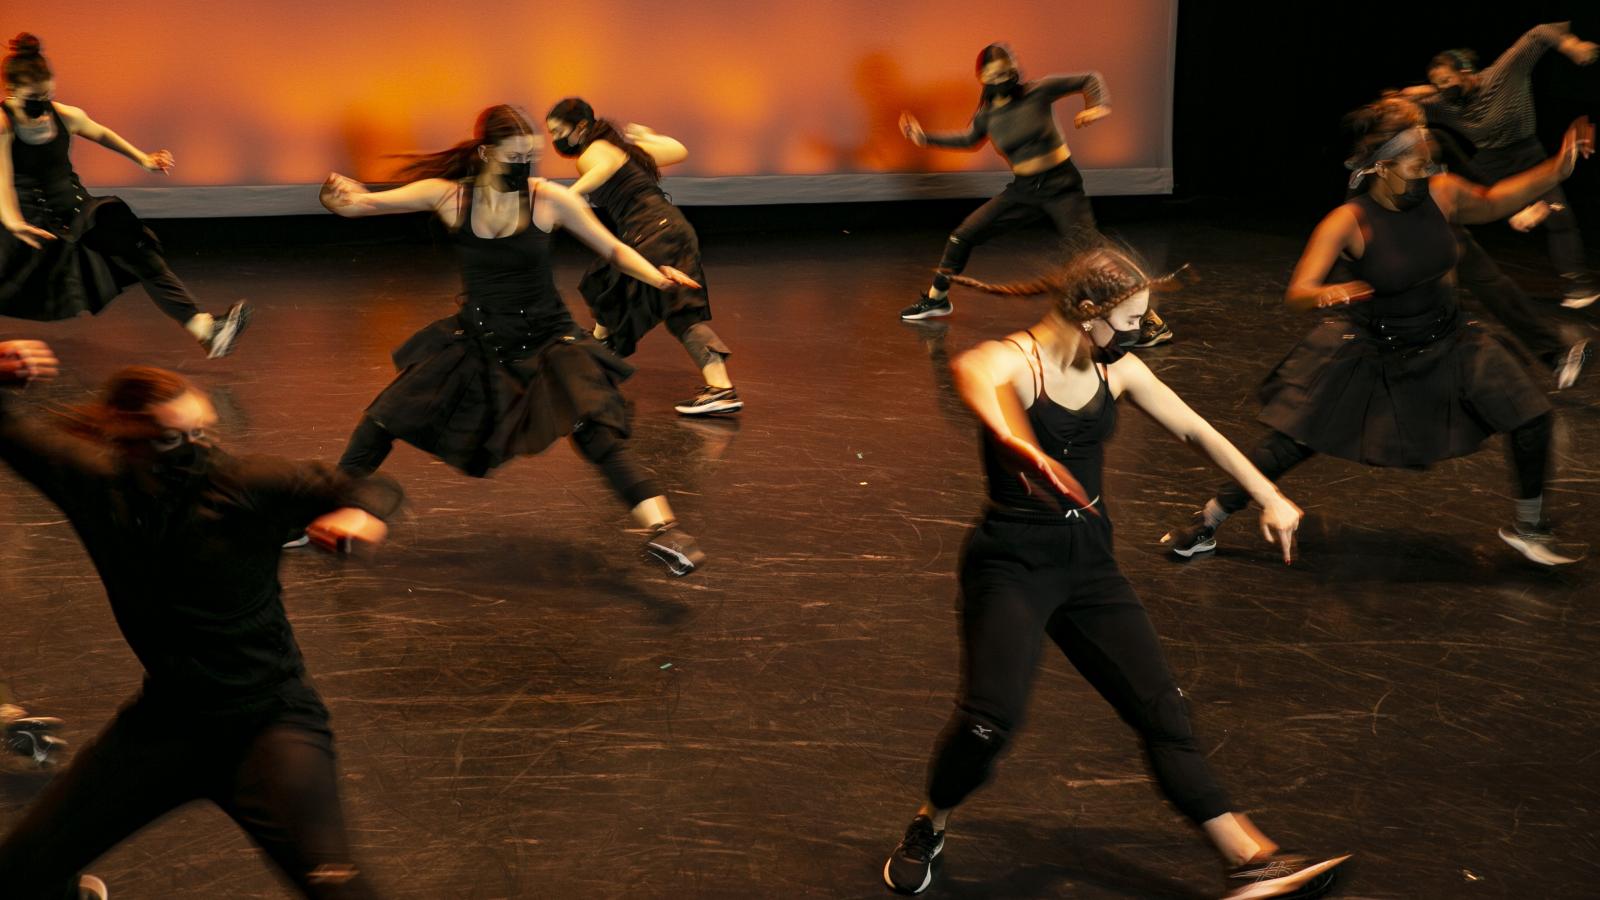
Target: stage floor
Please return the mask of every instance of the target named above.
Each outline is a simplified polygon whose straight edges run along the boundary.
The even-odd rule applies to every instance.
[[[636,446],[711,559],[701,573],[675,580],[641,559],[623,507],[565,443],[475,482],[404,446],[385,469],[407,487],[411,503],[380,558],[366,565],[299,550],[285,555],[286,601],[313,675],[335,716],[344,796],[359,863],[386,897],[884,897],[880,868],[919,801],[928,754],[957,689],[953,569],[983,493],[973,423],[950,393],[946,361],[964,347],[1036,321],[1039,305],[957,292],[955,317],[933,326],[902,325],[894,315],[925,282],[948,222],[917,231],[713,236],[705,254],[716,319],[747,411],[732,421],[686,421],[670,409],[700,386],[685,354],[663,330],[651,334],[635,359]],[[1123,568],[1146,602],[1220,777],[1261,826],[1287,846],[1353,852],[1342,896],[1377,898],[1592,898],[1600,860],[1599,561],[1551,572],[1527,564],[1494,535],[1509,517],[1509,473],[1499,445],[1420,474],[1315,459],[1283,484],[1308,513],[1296,565],[1285,568],[1246,515],[1225,530],[1216,556],[1181,564],[1156,542],[1208,495],[1218,475],[1142,416],[1128,413],[1109,451],[1108,489]],[[447,250],[422,244],[248,249],[179,254],[173,267],[214,306],[249,297],[258,316],[237,355],[211,363],[135,289],[97,320],[2,324],[6,335],[49,339],[68,370],[41,398],[75,401],[117,366],[141,362],[181,369],[214,394],[230,449],[333,460],[363,406],[390,378],[389,351],[425,322],[453,312],[458,279]],[[1061,657],[1047,651],[1025,727],[994,781],[955,817],[933,897],[1201,898],[1218,894],[1220,869],[1202,838],[1158,798],[1131,734]],[[1164,303],[1178,339],[1143,358],[1204,415],[1242,446],[1257,440],[1255,385],[1312,321],[1283,310],[1280,291],[1309,226],[1252,229],[1191,218],[1178,224],[1130,223],[1122,233],[1161,262],[1193,262],[1204,280]],[[62,516],[7,471],[0,474],[0,669],[32,711],[67,718],[72,742],[87,742],[140,681],[89,562]],[[118,898],[281,898],[288,893],[241,833],[217,809],[196,805],[161,820],[93,865]],[[1546,509],[1574,538],[1600,534],[1600,470],[1585,454],[1600,443],[1600,375],[1556,396],[1558,472]],[[1054,241],[1036,232],[979,249],[970,274],[1001,280],[1039,271]],[[8,827],[43,782],[31,774],[0,779],[0,827]],[[585,254],[568,243],[557,279],[572,303]],[[1514,276],[1544,274],[1532,254]]]

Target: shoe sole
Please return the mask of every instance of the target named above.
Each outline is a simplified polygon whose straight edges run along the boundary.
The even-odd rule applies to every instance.
[[[1199,542],[1187,548],[1181,548],[1173,545],[1170,549],[1173,553],[1183,558],[1190,558],[1200,553],[1213,552],[1218,545],[1214,537]],[[1170,534],[1164,540],[1170,539]]]
[[[302,536],[282,544],[282,549],[293,549],[305,547],[310,543],[310,536]]]
[[[918,321],[933,318],[949,316],[953,313],[953,306],[942,309],[931,310],[919,313],[908,314],[902,313],[899,318],[904,321]]]
[[[208,352],[208,359],[216,359],[225,357],[233,352],[234,346],[249,324],[251,316],[251,308],[246,304],[241,302],[230,309],[222,327]]]
[[[1223,900],[1259,900],[1263,898],[1284,897],[1289,895],[1325,873],[1330,871],[1350,858],[1349,853],[1313,865],[1291,875],[1243,887],[1224,895]]]
[[[679,415],[691,416],[710,415],[722,413],[732,413],[741,411],[744,405],[742,401],[737,400],[733,401],[720,401],[703,405],[681,405],[673,407]]]
[[[694,571],[704,564],[704,554],[700,555],[700,559],[696,560],[674,550],[656,545],[651,544],[646,546],[645,551],[647,557],[663,564],[668,568],[670,574],[675,577],[682,577]]]
[[[1173,340],[1174,336],[1173,332],[1168,330],[1160,333],[1154,337],[1147,341],[1137,341],[1131,344],[1131,347],[1138,349],[1150,348]]]
[[[1582,341],[1567,352],[1557,371],[1556,390],[1565,390],[1575,384],[1590,360],[1592,353],[1592,349],[1588,341]]]
[[[892,855],[885,863],[883,869],[883,878],[886,885],[893,891],[897,893],[914,895],[922,893],[931,885],[933,878],[933,863],[942,852],[944,842],[942,838],[929,859],[928,868],[921,885],[913,889],[908,889],[898,885],[892,880],[890,871],[893,861]]]
[[[1588,307],[1600,299],[1600,294],[1596,294],[1579,297],[1571,297],[1563,299],[1561,304],[1564,308],[1573,309],[1582,309]]]
[[[1498,532],[1501,539],[1531,562],[1549,567],[1572,564],[1582,560],[1584,556],[1569,557],[1560,555],[1546,549],[1535,542],[1526,540],[1516,533],[1505,528],[1500,528]]]

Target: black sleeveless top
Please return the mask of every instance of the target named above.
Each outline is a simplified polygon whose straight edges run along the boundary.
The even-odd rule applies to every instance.
[[[515,234],[500,238],[480,238],[473,230],[473,186],[470,182],[462,187],[460,221],[453,234],[466,294],[461,316],[469,331],[493,347],[502,360],[518,360],[533,355],[549,343],[574,332],[577,328],[554,283],[550,255],[551,234],[543,232],[532,221],[533,196],[524,195],[523,213],[526,217]]]
[[[1089,401],[1074,411],[1055,402],[1045,391],[1042,362],[1035,343],[1030,352],[1008,339],[1030,359],[1037,396],[1026,414],[1042,452],[1061,462],[1083,487],[1094,505],[1104,514],[1101,498],[1103,443],[1112,435],[1116,422],[1116,404],[1106,380],[1105,366],[1110,356],[1098,347],[1093,351],[1094,365],[1100,387]],[[983,456],[990,500],[1000,511],[1025,514],[1046,521],[1077,517],[1077,503],[1033,477],[1034,493],[1026,492],[1014,471],[1003,464],[1009,454],[986,427],[983,432]],[[1050,499],[1040,496],[1043,491]]]
[[[629,157],[615,173],[591,193],[591,198],[595,204],[601,207],[618,227],[618,231],[625,231],[630,220],[635,216],[651,214],[668,201],[658,182],[638,163]]]
[[[1373,286],[1373,299],[1352,304],[1348,309],[1355,320],[1420,317],[1431,314],[1444,315],[1455,310],[1454,287],[1446,278],[1457,264],[1458,246],[1451,226],[1431,196],[1408,211],[1394,211],[1381,206],[1366,193],[1352,199],[1365,234],[1365,254],[1358,260],[1340,259],[1341,269]]]
[[[38,145],[29,144],[21,139],[15,114],[8,104],[0,103],[12,131],[11,154],[14,184],[23,216],[31,224],[59,234],[69,229],[89,197],[71,166],[69,155],[71,136],[54,103],[50,104],[50,113],[57,134],[50,142]]]

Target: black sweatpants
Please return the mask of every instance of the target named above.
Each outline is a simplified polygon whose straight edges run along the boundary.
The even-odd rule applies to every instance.
[[[280,717],[220,721],[185,713],[181,706],[163,707],[142,696],[123,709],[95,741],[80,751],[65,772],[56,776],[0,846],[0,889],[9,900],[76,900],[78,875],[112,847],[169,811],[194,800],[211,800],[239,824],[304,896],[336,900],[376,896],[353,863],[338,794],[332,734]]]
[[[1553,426],[1550,414],[1545,413],[1506,434],[1508,461],[1512,470],[1517,499],[1531,499],[1543,495],[1548,473]],[[1284,474],[1316,454],[1315,450],[1278,431],[1274,430],[1246,455],[1252,464],[1270,481],[1277,483]],[[1215,498],[1222,509],[1230,514],[1245,509],[1251,501],[1250,495],[1238,483],[1228,482],[1218,492]]]
[[[135,219],[131,224],[119,223],[115,228],[109,225],[92,228],[80,238],[84,245],[111,259],[137,276],[150,298],[165,315],[182,325],[201,312],[184,283],[172,272],[159,248]]]
[[[1542,312],[1514,281],[1505,274],[1465,228],[1455,228],[1460,253],[1456,270],[1459,285],[1466,289],[1497,319],[1504,325],[1521,344],[1547,367],[1553,368],[1561,362],[1567,349],[1559,329],[1548,320],[1548,312]]]
[[[1539,198],[1553,205],[1559,205],[1564,208],[1552,212],[1543,224],[1547,239],[1549,255],[1558,272],[1570,281],[1569,287],[1593,285],[1593,279],[1585,262],[1583,242],[1577,221],[1559,184]],[[1527,170],[1545,161],[1550,156],[1537,140],[1531,137],[1504,147],[1481,149],[1472,159],[1473,166],[1489,179],[1500,180]]]
[[[1034,176],[1018,176],[998,195],[985,203],[967,217],[950,235],[933,285],[942,292],[950,287],[949,276],[963,272],[974,247],[994,237],[1048,217],[1062,236],[1071,238],[1084,232],[1095,232],[1095,222],[1089,200],[1083,189],[1082,176],[1071,159],[1053,168]]]
[[[936,748],[929,775],[929,800],[940,809],[952,808],[988,779],[995,759],[1021,724],[1038,663],[1043,636],[1047,634],[1086,679],[1139,735],[1149,767],[1166,799],[1197,824],[1230,811],[1231,801],[1215,780],[1194,736],[1185,706],[1147,614],[1111,555],[1110,523],[1092,518],[1045,525],[990,516],[969,537],[960,570],[963,691],[955,714]]]

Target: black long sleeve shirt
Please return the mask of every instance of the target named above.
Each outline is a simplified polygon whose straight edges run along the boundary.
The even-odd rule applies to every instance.
[[[153,467],[105,445],[80,439],[33,420],[0,391],[0,458],[65,512],[99,572],[119,627],[146,671],[146,694],[175,701],[199,715],[247,712],[286,694],[317,702],[304,683],[304,663],[282,603],[278,569],[284,535],[335,509],[355,506],[385,520],[397,511],[403,496],[395,482],[379,477],[353,479],[326,465],[260,457],[235,457],[213,448],[199,473],[183,478],[162,477]]]
[[[1474,143],[1480,150],[1501,148],[1534,137],[1536,129],[1535,109],[1531,89],[1531,75],[1534,67],[1547,50],[1560,44],[1568,35],[1563,23],[1538,25],[1528,31],[1478,76],[1479,87],[1460,102],[1450,103],[1438,94],[1421,97],[1419,101],[1430,123],[1450,126]]]
[[[977,146],[987,138],[1007,161],[1013,164],[1046,155],[1066,144],[1054,119],[1053,103],[1071,93],[1084,93],[1087,108],[1109,105],[1110,95],[1103,78],[1097,71],[1076,74],[1052,76],[1028,83],[1019,97],[1002,106],[982,105],[975,113],[967,131],[955,133],[926,133],[926,145],[956,149],[969,149]]]

